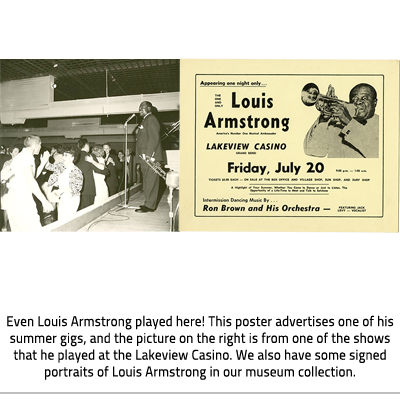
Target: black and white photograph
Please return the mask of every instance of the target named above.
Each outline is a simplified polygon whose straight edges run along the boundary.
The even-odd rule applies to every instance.
[[[377,90],[369,83],[359,83],[350,90],[347,100],[340,100],[336,94],[334,86],[329,84],[326,95],[319,92],[318,86],[313,83],[309,83],[302,89],[302,100],[305,106],[315,105],[320,114],[308,132],[304,142],[305,154],[316,157],[341,158],[379,158],[379,116],[375,112],[378,100]]]
[[[179,205],[180,59],[2,59],[1,64],[1,124],[0,128],[1,174],[1,232],[80,231],[122,232],[129,231],[177,231],[179,222]]]

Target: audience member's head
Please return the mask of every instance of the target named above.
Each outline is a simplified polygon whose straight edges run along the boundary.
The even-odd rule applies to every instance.
[[[105,143],[104,145],[103,143],[103,148],[106,154],[109,154],[111,151],[111,145],[110,147],[109,143]]]
[[[52,148],[52,155],[54,159],[54,163],[56,163],[56,164],[63,161],[64,147],[64,145],[60,144],[58,144]]]
[[[76,160],[78,156],[78,150],[71,146],[67,146],[64,148],[63,155],[64,160],[68,166],[76,161]]]
[[[92,153],[97,157],[103,157],[104,155],[104,153],[103,146],[99,145],[94,145],[92,149]]]
[[[12,157],[13,158],[17,155],[18,155],[20,151],[19,147],[15,144],[9,147],[9,150],[10,154]]]
[[[29,149],[33,152],[31,153],[35,155],[39,154],[39,153],[41,149],[41,140],[39,136],[38,136],[30,135],[32,136],[27,136],[24,141],[24,147]]]
[[[89,152],[90,148],[90,146],[88,140],[84,138],[83,138],[78,141],[77,146],[81,151],[84,151]]]

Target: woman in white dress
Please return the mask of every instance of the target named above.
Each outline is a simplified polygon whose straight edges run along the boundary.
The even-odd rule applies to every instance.
[[[104,203],[108,199],[109,195],[108,189],[107,185],[105,181],[105,175],[93,172],[95,182],[96,194],[94,201],[94,205],[100,205]],[[102,165],[105,165],[104,152],[103,147],[99,145],[95,145],[92,149],[92,154],[97,158],[97,162]]]

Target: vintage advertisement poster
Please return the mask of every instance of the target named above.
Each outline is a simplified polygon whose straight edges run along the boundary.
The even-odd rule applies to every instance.
[[[182,60],[181,79],[182,149],[180,230],[207,231],[350,231],[397,232],[398,226],[399,61],[303,61],[239,60]]]

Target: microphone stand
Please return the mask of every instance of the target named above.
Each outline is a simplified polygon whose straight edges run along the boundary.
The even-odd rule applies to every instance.
[[[127,174],[128,170],[127,161],[128,154],[127,156],[128,148],[128,123],[135,115],[136,114],[132,114],[127,120],[124,125],[125,133],[125,158],[124,183],[124,205],[121,207],[126,208],[137,209],[137,207],[129,206],[128,207],[127,200]],[[133,156],[131,156],[132,158],[132,163],[133,161]]]

